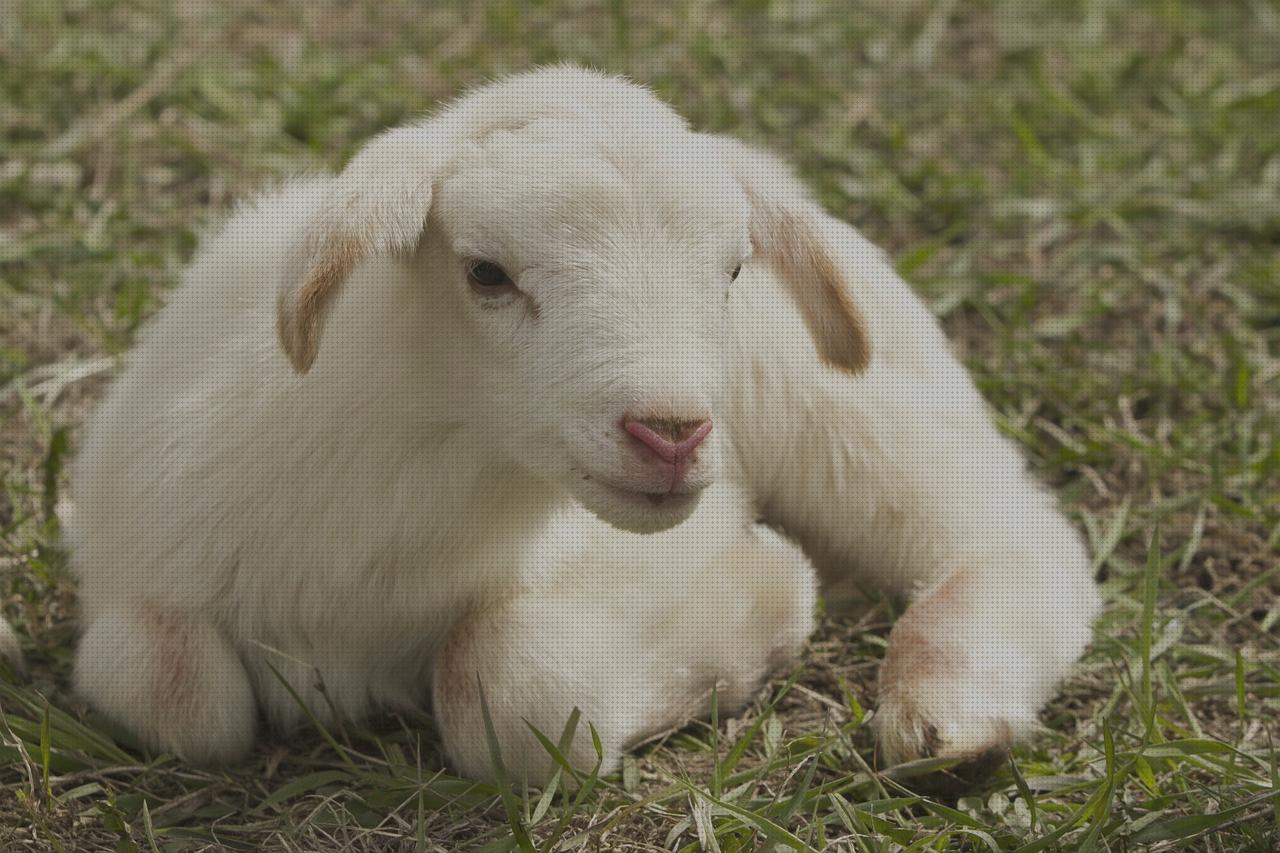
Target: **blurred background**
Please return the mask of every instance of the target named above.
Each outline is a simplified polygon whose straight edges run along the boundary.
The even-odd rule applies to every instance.
[[[982,831],[1002,850],[1050,837],[1044,849],[1153,843],[1160,849],[1272,849],[1280,686],[1280,11],[1277,0],[858,0],[459,2],[99,2],[95,0],[0,0],[0,603],[23,636],[31,670],[0,681],[0,843],[87,849],[244,843],[313,849],[456,849],[465,843],[524,846],[492,790],[463,796],[406,770],[440,767],[430,736],[344,734],[344,754],[319,735],[263,750],[258,763],[222,778],[144,762],[113,744],[66,692],[76,604],[58,544],[57,499],[80,425],[144,321],[160,306],[204,232],[253,190],[299,172],[338,168],[372,133],[425,114],[471,85],[543,62],[572,61],[625,74],[654,88],[701,130],[729,133],[787,156],[824,206],[882,244],[939,317],[997,414],[1090,537],[1110,606],[1089,659],[1044,720],[1057,734],[1015,755],[1019,767],[946,807],[869,778],[870,740],[862,725],[892,608],[855,621],[827,620],[795,688],[758,716],[675,735],[631,765],[632,775],[570,811],[565,823],[599,842],[599,816],[610,817],[615,848],[755,849],[757,843],[804,843],[967,845]],[[717,756],[746,731],[753,739],[738,757],[767,780],[735,800],[743,815],[686,792],[637,807],[629,796],[687,777],[697,790],[724,795]],[[537,814],[537,799],[520,819],[540,844],[550,838],[562,804]]]

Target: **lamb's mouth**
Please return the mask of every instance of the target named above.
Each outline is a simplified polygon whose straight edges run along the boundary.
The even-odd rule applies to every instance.
[[[683,509],[698,498],[702,488],[683,485],[675,490],[648,490],[622,486],[606,480],[588,475],[583,475],[583,480],[596,484],[612,495],[632,505],[639,506],[646,504],[652,507],[667,510],[676,510]]]

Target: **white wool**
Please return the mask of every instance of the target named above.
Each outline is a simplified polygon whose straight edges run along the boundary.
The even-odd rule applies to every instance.
[[[769,672],[794,660],[812,627],[817,573],[910,594],[940,613],[924,639],[964,665],[895,682],[878,716],[889,755],[977,751],[1024,732],[1087,641],[1098,603],[1082,543],[1003,437],[929,313],[878,252],[846,225],[823,215],[780,163],[732,142],[699,135],[643,88],[593,72],[558,66],[510,78],[467,95],[434,118],[375,138],[338,176],[294,181],[240,209],[201,250],[91,420],[71,478],[75,510],[66,524],[84,607],[75,683],[89,700],[148,743],[195,761],[232,761],[252,746],[257,707],[286,729],[302,716],[277,671],[322,719],[432,702],[450,760],[469,776],[492,775],[476,684],[487,696],[508,768],[535,783],[552,765],[523,722],[555,738],[575,705],[585,714],[572,758],[593,764],[586,722],[601,731],[609,770],[627,745],[706,710],[714,686],[722,713],[743,706]],[[679,494],[655,503],[652,463],[618,422],[632,414],[710,418],[714,426]],[[488,298],[467,283],[466,261],[478,258],[504,266],[521,291]],[[946,577],[966,571],[971,592],[950,603]]]

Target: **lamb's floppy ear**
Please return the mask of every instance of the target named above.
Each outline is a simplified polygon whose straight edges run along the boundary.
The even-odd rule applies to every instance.
[[[821,236],[821,219],[826,213],[810,198],[801,182],[780,159],[723,136],[714,140],[742,186],[751,205],[750,232],[755,254],[769,263],[786,286],[799,309],[823,361],[832,366],[851,373],[862,371],[870,361],[870,344],[864,321],[851,295],[851,289]]]
[[[412,250],[420,238],[431,204],[433,184],[444,158],[440,135],[430,123],[394,129],[371,140],[337,175],[301,229],[283,276],[277,302],[277,328],[282,346],[296,371],[306,373],[315,359],[326,312],[338,290],[359,261],[370,255]]]

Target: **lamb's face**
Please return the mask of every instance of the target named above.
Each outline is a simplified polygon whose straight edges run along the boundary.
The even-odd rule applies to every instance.
[[[477,408],[471,415],[509,457],[539,475],[562,485],[588,508],[618,527],[640,531],[662,530],[686,518],[716,473],[726,430],[719,417],[727,393],[729,346],[727,303],[737,273],[750,254],[747,198],[725,166],[698,147],[690,133],[688,145],[599,144],[552,131],[540,139],[535,131],[492,135],[438,184],[432,213],[441,253],[432,263],[433,273],[445,266],[449,282],[437,281],[465,320],[471,369],[458,372]]]
[[[295,369],[305,374],[315,362],[328,308],[354,269],[370,256],[393,254],[422,261],[422,297],[431,303],[422,350],[432,404],[453,422],[464,420],[468,438],[565,487],[598,514],[620,527],[649,532],[674,525],[691,513],[698,494],[712,479],[726,435],[722,418],[731,351],[726,304],[736,272],[751,253],[770,268],[794,302],[823,364],[853,374],[869,364],[869,342],[848,281],[823,241],[822,212],[781,162],[732,140],[694,134],[672,110],[640,86],[593,72],[558,66],[528,72],[474,91],[430,120],[388,131],[368,143],[318,196],[282,268],[275,320],[282,348]]]

